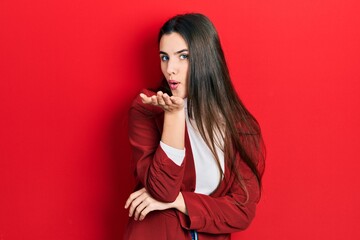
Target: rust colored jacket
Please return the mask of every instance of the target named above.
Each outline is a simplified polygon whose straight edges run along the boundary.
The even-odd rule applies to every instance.
[[[159,145],[162,132],[164,112],[159,107],[143,104],[138,96],[132,104],[129,114],[129,138],[133,153],[134,168],[137,185],[136,189],[145,188],[153,198],[163,202],[173,202],[181,190],[188,212],[188,216],[174,209],[150,212],[143,221],[135,221],[130,217],[124,239],[131,240],[155,239],[160,240],[191,240],[189,230],[196,230],[200,240],[211,240],[230,239],[230,233],[247,229],[254,216],[257,203],[259,199],[259,188],[255,177],[250,170],[240,159],[237,154],[239,170],[243,176],[251,179],[246,182],[250,198],[246,202],[246,194],[225,163],[225,175],[216,190],[210,195],[194,193],[196,177],[193,158],[189,138],[186,131],[185,144],[185,158],[181,166],[176,165],[165,153]],[[155,94],[147,90],[143,90],[145,94],[149,96]]]

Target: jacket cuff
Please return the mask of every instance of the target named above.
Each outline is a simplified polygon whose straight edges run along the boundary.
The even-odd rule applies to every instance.
[[[182,227],[188,230],[195,229],[200,229],[204,228],[206,223],[205,223],[204,219],[206,219],[206,216],[203,216],[203,212],[199,209],[203,208],[198,204],[202,202],[195,198],[198,198],[196,193],[190,192],[182,192],[183,197],[187,208],[187,211],[188,215],[179,212],[179,217],[180,223]]]

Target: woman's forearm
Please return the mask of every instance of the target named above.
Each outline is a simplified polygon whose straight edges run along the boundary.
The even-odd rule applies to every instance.
[[[165,112],[164,115],[164,122],[162,135],[161,140],[164,143],[172,147],[179,149],[184,149],[185,133],[185,112],[183,109],[178,111],[172,112]]]

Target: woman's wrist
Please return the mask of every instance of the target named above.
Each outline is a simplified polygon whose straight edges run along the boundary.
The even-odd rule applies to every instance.
[[[177,210],[187,215],[188,215],[186,206],[183,196],[181,192],[179,192],[179,194],[176,199],[173,203],[173,207]]]
[[[164,112],[165,116],[169,116],[180,117],[185,116],[185,114],[184,107],[179,108],[170,110],[164,110]]]

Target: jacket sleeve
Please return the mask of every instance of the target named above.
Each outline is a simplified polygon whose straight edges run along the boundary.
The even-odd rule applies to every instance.
[[[159,115],[159,108],[152,106],[142,104],[140,97],[138,97],[133,103],[129,113],[129,139],[132,149],[133,160],[136,180],[140,182],[146,189],[156,200],[164,202],[172,202],[175,200],[179,193],[184,173],[185,161],[179,166],[171,160],[160,146],[162,126],[158,126],[156,120],[156,115]]]
[[[247,199],[246,193],[240,185],[239,181],[233,178],[231,185],[224,196],[218,196],[218,197],[199,194],[192,192],[182,192],[187,209],[188,215],[178,212],[180,223],[183,228],[196,230],[199,232],[203,232],[215,234],[221,234],[230,233],[246,229],[250,224],[255,215],[255,211],[260,195],[260,190],[255,176],[249,176],[245,182],[249,196]],[[248,172],[248,176],[253,174]]]

